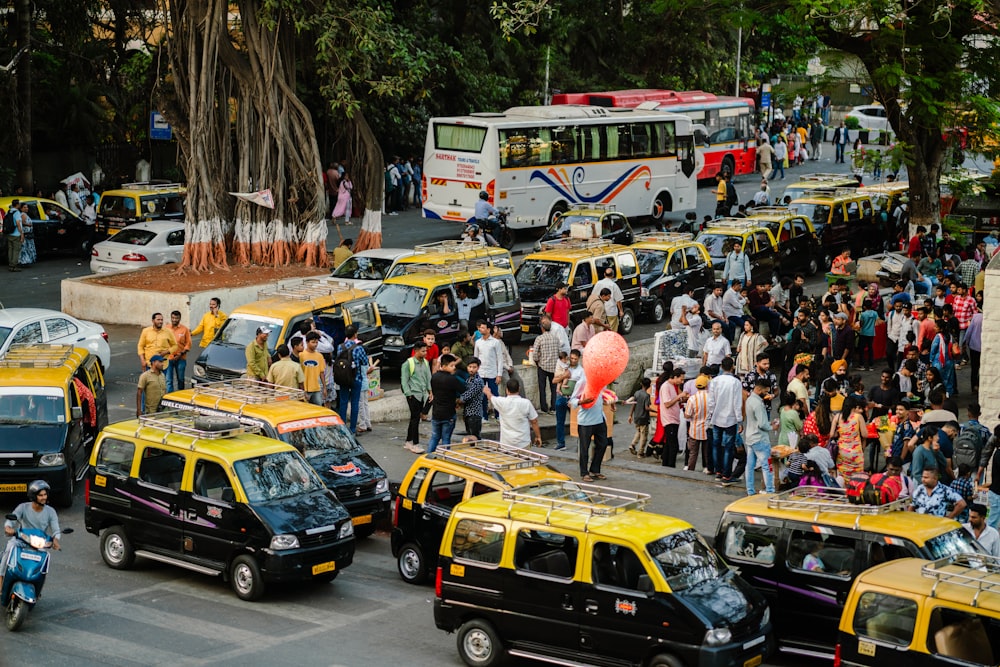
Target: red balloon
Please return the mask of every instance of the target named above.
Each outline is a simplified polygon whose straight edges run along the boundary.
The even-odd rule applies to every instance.
[[[580,399],[581,404],[585,406],[591,405],[605,387],[618,379],[626,367],[629,360],[629,348],[627,343],[621,335],[612,331],[604,331],[597,334],[588,341],[584,349],[581,362],[586,376],[586,387]]]

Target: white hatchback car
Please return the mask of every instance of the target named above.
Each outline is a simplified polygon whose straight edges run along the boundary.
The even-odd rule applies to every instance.
[[[400,258],[415,254],[414,250],[410,249],[388,248],[380,248],[361,251],[351,256],[332,271],[332,277],[344,282],[351,283],[354,287],[372,292],[380,286],[391,268]]]
[[[90,266],[92,273],[106,273],[174,263],[182,261],[184,242],[184,224],[170,221],[152,221],[134,224],[126,227],[108,239],[94,245],[92,253]]]
[[[0,308],[0,357],[4,354],[11,344],[49,343],[70,344],[87,349],[99,359],[104,369],[110,368],[111,356],[107,333],[104,328],[97,323],[80,320],[58,311],[32,308]]]
[[[854,107],[846,113],[846,117],[853,117],[857,119],[861,129],[874,130],[886,130],[890,129],[885,108],[882,105],[876,104],[874,105],[864,105]]]

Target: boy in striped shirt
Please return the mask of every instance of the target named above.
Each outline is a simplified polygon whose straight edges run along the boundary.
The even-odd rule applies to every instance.
[[[684,470],[696,471],[700,449],[703,462],[703,472],[712,473],[709,463],[711,459],[707,443],[708,439],[708,392],[709,376],[702,374],[695,379],[695,386],[696,392],[688,398],[685,407],[685,416],[689,425],[689,433],[687,441],[687,460]]]

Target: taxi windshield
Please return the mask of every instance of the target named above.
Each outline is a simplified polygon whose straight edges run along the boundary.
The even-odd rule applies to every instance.
[[[531,260],[525,260],[518,269],[515,275],[515,279],[519,286],[524,285],[528,286],[541,285],[554,288],[557,283],[567,284],[569,280],[570,264],[566,262]]]
[[[351,435],[347,427],[343,423],[336,425],[328,425],[305,428],[280,433],[279,439],[284,442],[298,449],[307,460],[327,455],[332,452],[343,453],[359,450],[360,446]]]
[[[31,423],[52,424],[66,423],[65,406],[65,398],[62,390],[58,388],[43,388],[5,387],[0,389],[0,423],[9,424],[27,424]]]
[[[636,249],[635,253],[638,261],[639,273],[644,276],[649,275],[659,275],[663,270],[667,255],[668,254],[662,251]]]
[[[709,253],[710,257],[717,259],[725,257],[732,250],[735,243],[743,244],[743,239],[739,236],[730,234],[705,232],[699,235],[696,240],[704,245]]]
[[[267,455],[236,461],[234,468],[249,502],[264,502],[292,497],[299,494],[323,488],[323,484],[309,465],[295,452],[277,452]]]
[[[427,289],[403,284],[383,284],[377,291],[374,298],[379,307],[380,312],[384,314],[411,317],[418,315],[424,303],[427,293]]]
[[[334,271],[333,276],[337,277],[361,280],[383,280],[392,264],[392,259],[360,256],[355,255],[347,259]]]
[[[713,549],[691,528],[678,533],[663,537],[646,545],[646,549],[658,566],[672,591],[677,592],[694,587],[703,582],[723,577],[728,569]]]
[[[801,202],[793,202],[799,214],[803,215],[812,221],[814,226],[818,229],[826,225],[829,219],[831,207],[827,204],[813,204]]]
[[[942,559],[961,554],[982,553],[972,536],[963,528],[957,528],[947,533],[930,539],[925,544],[926,557],[932,560]]]
[[[213,344],[217,343],[230,346],[245,348],[256,338],[256,332],[259,327],[268,327],[271,331],[267,342],[269,350],[274,350],[281,332],[281,325],[277,324],[272,321],[247,317],[230,316],[224,323],[219,332],[213,340]]]

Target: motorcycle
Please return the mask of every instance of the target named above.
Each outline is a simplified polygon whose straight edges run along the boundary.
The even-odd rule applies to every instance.
[[[48,571],[50,554],[45,551],[52,547],[52,540],[59,535],[48,536],[41,530],[19,527],[12,538],[15,542],[7,562],[2,564],[4,571],[3,585],[0,594],[3,605],[6,626],[9,631],[17,631],[26,619],[28,613],[37,602]],[[61,531],[62,535],[74,532],[72,528],[66,528]],[[9,513],[6,518],[12,521],[17,521],[17,517]]]
[[[482,227],[482,231],[487,234],[495,240],[497,244],[507,250],[510,250],[514,244],[514,233],[507,225],[509,210],[501,208],[496,216],[492,216],[485,221],[477,220],[474,224]],[[465,229],[468,231],[471,225]]]

